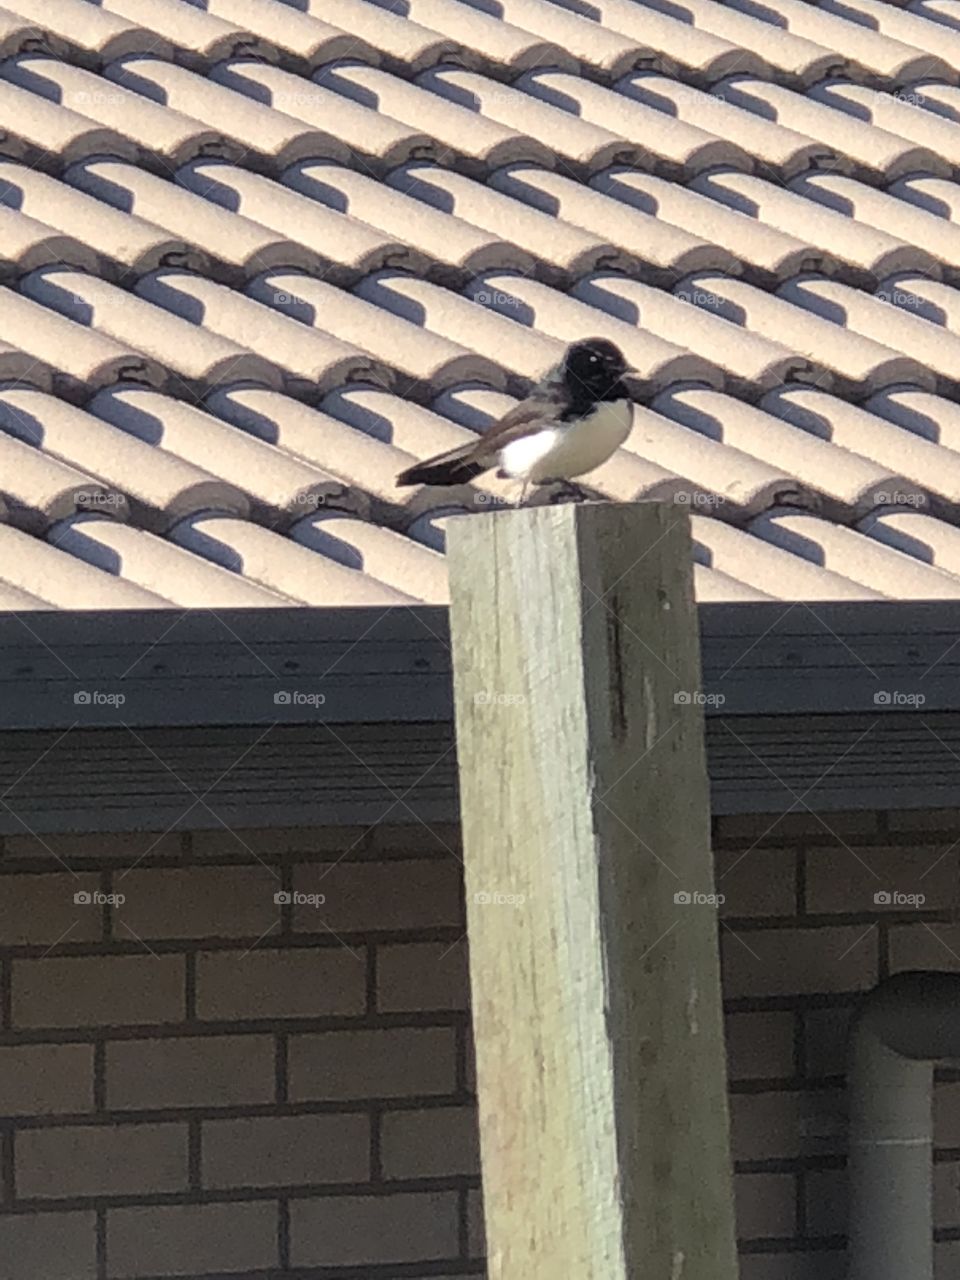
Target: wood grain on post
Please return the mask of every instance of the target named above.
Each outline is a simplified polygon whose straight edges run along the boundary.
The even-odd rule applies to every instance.
[[[716,908],[696,898],[714,894],[702,712],[698,699],[700,667],[688,515],[676,507],[647,503],[566,505],[486,514],[449,523],[451,621],[484,1188],[490,1280],[736,1280]]]

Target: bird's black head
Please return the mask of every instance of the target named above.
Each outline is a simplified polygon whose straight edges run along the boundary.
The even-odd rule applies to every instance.
[[[614,343],[602,338],[591,338],[573,344],[568,348],[563,363],[563,378],[568,388],[576,400],[592,401],[621,399],[629,397],[629,390],[621,380],[630,370],[622,353]]]

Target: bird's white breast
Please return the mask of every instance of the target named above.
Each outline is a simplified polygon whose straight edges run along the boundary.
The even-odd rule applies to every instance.
[[[569,479],[585,474],[605,462],[627,437],[632,426],[632,403],[627,400],[598,403],[590,414],[569,424],[560,424],[509,444],[501,451],[501,467],[508,475],[523,478],[533,483]]]

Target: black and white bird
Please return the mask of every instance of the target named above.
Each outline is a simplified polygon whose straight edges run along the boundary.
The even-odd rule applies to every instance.
[[[529,485],[540,486],[557,482],[565,484],[603,464],[625,440],[633,424],[630,392],[623,379],[631,371],[618,347],[604,338],[590,338],[570,345],[559,365],[549,372],[528,398],[517,404],[478,439],[409,468],[398,475],[396,485],[454,485],[468,482],[495,466],[500,477],[522,480],[521,503]]]

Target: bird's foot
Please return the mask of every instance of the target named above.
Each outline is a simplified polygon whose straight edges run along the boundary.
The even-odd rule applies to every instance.
[[[550,499],[551,504],[571,502],[583,502],[587,501],[587,496],[580,488],[569,481],[562,480],[550,482],[560,486]]]

